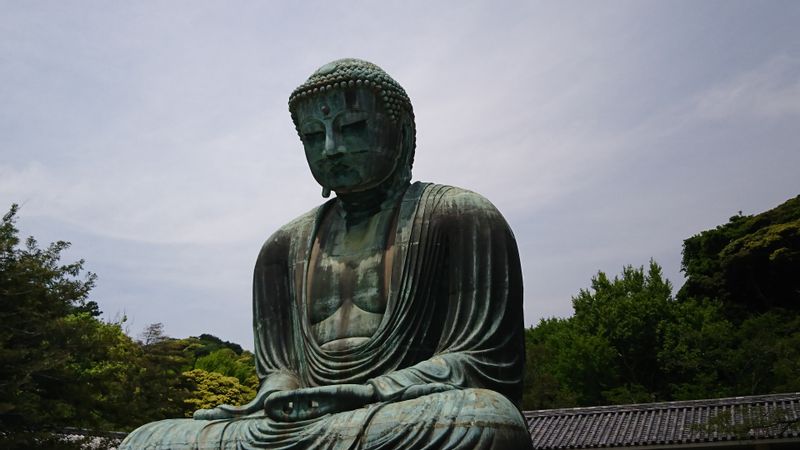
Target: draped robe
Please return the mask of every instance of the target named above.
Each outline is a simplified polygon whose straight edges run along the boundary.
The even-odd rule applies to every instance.
[[[521,397],[524,354],[521,271],[516,243],[507,222],[491,203],[475,193],[454,187],[416,182],[408,187],[397,210],[391,244],[386,249],[384,273],[388,282],[387,309],[377,330],[370,339],[345,350],[325,350],[315,341],[309,320],[307,291],[319,224],[332,207],[335,198],[281,228],[263,245],[254,270],[253,316],[256,364],[261,393],[348,383],[373,385],[379,401],[358,409],[297,422],[277,422],[260,413],[234,419],[210,420],[174,419],[151,423],[136,430],[124,441],[120,449],[214,449],[218,448],[319,449],[527,449],[532,446],[518,406]],[[413,387],[439,382],[453,390],[416,397]]]

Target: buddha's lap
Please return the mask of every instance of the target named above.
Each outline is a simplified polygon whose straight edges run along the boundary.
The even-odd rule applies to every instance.
[[[433,394],[406,401],[374,404],[360,409],[329,415],[315,420],[300,422],[276,422],[262,415],[230,420],[203,421],[190,419],[174,419],[151,423],[136,430],[120,449],[181,449],[247,448],[249,443],[261,448],[349,448],[353,441],[362,440],[360,448],[418,448],[414,442],[424,442],[431,448],[490,448],[514,450],[530,448],[530,440],[524,420],[518,409],[502,395],[492,391],[480,389],[466,389]],[[331,447],[332,442],[342,444]]]
[[[481,389],[467,389],[430,395],[402,402],[386,404],[383,409],[372,418],[365,434],[365,448],[411,448],[408,437],[421,434],[428,443],[438,440],[442,442],[442,448],[485,448],[514,450],[530,448],[530,437],[522,414],[506,397],[493,391]],[[393,446],[386,446],[386,442],[395,442]]]

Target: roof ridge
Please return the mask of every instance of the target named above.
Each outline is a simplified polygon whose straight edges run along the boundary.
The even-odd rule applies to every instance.
[[[615,413],[633,411],[657,410],[717,406],[725,406],[743,404],[755,404],[765,402],[800,402],[800,392],[793,392],[789,393],[769,394],[747,396],[742,396],[708,399],[686,400],[659,402],[583,407],[563,408],[523,411],[524,415],[529,418],[542,416],[594,414]]]

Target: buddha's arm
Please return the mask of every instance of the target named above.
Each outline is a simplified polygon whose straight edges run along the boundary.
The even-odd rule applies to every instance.
[[[202,409],[195,412],[194,418],[206,420],[235,417],[264,411],[265,400],[274,392],[295,390],[301,386],[294,364],[292,330],[288,325],[292,323],[291,302],[288,291],[288,276],[286,267],[288,256],[289,236],[281,229],[269,238],[261,249],[254,270],[253,297],[256,368],[260,383],[259,391],[253,400],[242,406],[221,405],[211,409]]]
[[[459,388],[487,388],[501,393],[517,402],[521,394],[521,380],[524,361],[524,334],[522,303],[522,282],[518,251],[514,237],[504,219],[491,203],[476,194],[463,192],[445,199],[433,219],[447,249],[447,281],[446,298],[430,299],[444,303],[445,310],[443,324],[433,325],[441,328],[441,336],[434,356],[411,366],[369,380],[377,395],[383,401],[403,400],[448,387]]]

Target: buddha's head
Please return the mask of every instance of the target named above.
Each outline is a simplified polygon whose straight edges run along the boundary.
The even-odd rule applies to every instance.
[[[322,187],[324,197],[332,190],[342,194],[366,191],[382,186],[387,187],[403,185],[410,181],[415,147],[415,124],[411,103],[402,87],[380,68],[372,63],[355,59],[340,59],[324,65],[312,74],[306,82],[294,90],[289,100],[289,107],[293,121],[305,149],[305,154],[313,176]]]

